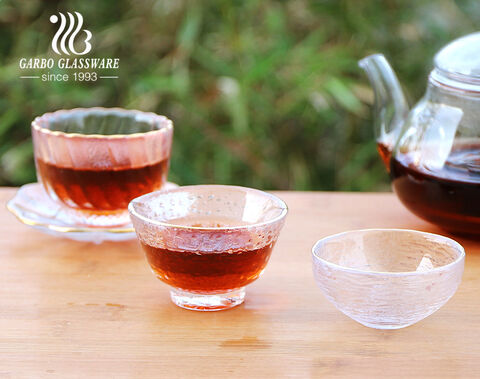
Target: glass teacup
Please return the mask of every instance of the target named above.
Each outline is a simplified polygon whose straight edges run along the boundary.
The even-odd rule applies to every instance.
[[[257,279],[262,273],[266,266],[287,214],[287,206],[282,200],[273,195],[257,190],[242,187],[215,185],[197,185],[184,187],[148,194],[133,200],[128,207],[137,236],[145,252],[150,266],[159,279],[171,286],[171,297],[174,303],[181,307],[194,310],[211,311],[227,309],[242,303],[245,296],[245,286]]]
[[[115,108],[83,108],[48,113],[34,120],[31,127],[38,180],[42,183],[49,196],[54,200],[61,203],[71,210],[73,221],[79,225],[104,227],[122,225],[129,222],[127,207],[130,201],[139,196],[162,188],[166,181],[168,171],[173,132],[173,123],[165,117],[151,113]]]
[[[464,269],[465,252],[463,247],[452,239],[439,235],[411,230],[393,229],[369,229],[350,231],[327,237],[318,241],[312,249],[313,269],[315,280],[327,298],[342,312],[356,321],[366,326],[379,329],[397,329],[411,325],[423,319],[439,309],[454,295],[460,283]]]

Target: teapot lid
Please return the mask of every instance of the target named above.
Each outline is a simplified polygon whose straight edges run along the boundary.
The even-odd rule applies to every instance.
[[[457,39],[451,42],[440,50],[435,56],[434,60],[435,70],[433,70],[431,75],[433,79],[445,85],[459,89],[469,91],[480,92],[480,31]]]

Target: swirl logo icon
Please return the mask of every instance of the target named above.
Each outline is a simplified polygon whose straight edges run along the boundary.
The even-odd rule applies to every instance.
[[[52,48],[56,54],[62,55],[62,53],[68,55],[71,53],[77,55],[85,55],[93,48],[89,42],[93,34],[88,29],[83,29],[83,32],[85,32],[86,36],[83,42],[86,46],[82,52],[76,52],[74,44],[75,40],[83,25],[83,17],[79,12],[74,12],[76,17],[67,11],[68,19],[63,13],[59,12],[60,20],[60,25],[52,41]],[[59,21],[59,17],[55,14],[50,16],[50,22],[55,24]]]

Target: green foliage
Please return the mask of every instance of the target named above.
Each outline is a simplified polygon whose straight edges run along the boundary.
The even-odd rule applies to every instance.
[[[411,99],[417,100],[423,93],[434,53],[449,40],[478,29],[480,22],[480,6],[478,1],[382,1],[328,0],[254,1],[106,0],[24,1],[0,0],[0,185],[16,185],[35,180],[29,125],[34,117],[49,111],[65,108],[98,106],[135,108],[167,115],[175,122],[175,139],[169,179],[181,184],[202,183],[229,183],[268,189],[329,190],[373,190],[386,187],[387,177],[377,156],[373,139],[371,105],[372,95],[364,76],[357,66],[357,60],[373,52],[382,52],[390,59]],[[77,11],[83,14],[85,25],[93,34],[91,57],[120,57],[119,80],[100,79],[97,83],[47,82],[20,79],[19,57],[56,57],[49,45],[57,27],[49,22],[49,16],[57,11]]]

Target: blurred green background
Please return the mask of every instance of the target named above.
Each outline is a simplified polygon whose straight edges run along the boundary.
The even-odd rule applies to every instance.
[[[37,115],[62,108],[101,106],[117,106],[157,112],[173,119],[176,127],[169,180],[182,184],[211,183],[235,184],[267,189],[380,191],[388,188],[388,178],[376,153],[371,114],[372,93],[365,77],[357,66],[357,60],[373,52],[383,52],[394,66],[412,104],[423,94],[434,53],[451,39],[480,29],[480,4],[479,0],[459,1],[366,1],[246,0],[242,1],[120,0],[13,1],[0,0],[0,185],[18,185],[35,180],[29,122]],[[21,80],[18,65],[19,57],[58,57],[52,50],[50,44],[58,26],[49,23],[49,16],[58,11],[79,11],[84,17],[84,27],[93,33],[92,50],[86,57],[120,57],[119,79],[102,79],[94,83],[48,83],[37,80]]]

